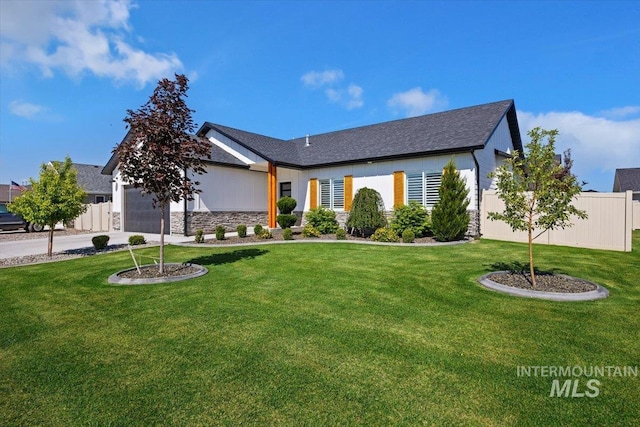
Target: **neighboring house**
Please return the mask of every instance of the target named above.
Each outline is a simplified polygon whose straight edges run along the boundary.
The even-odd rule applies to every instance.
[[[73,167],[77,170],[77,181],[79,186],[87,192],[87,196],[85,199],[85,203],[90,204],[107,202],[112,200],[112,188],[111,177],[101,174],[103,166],[85,164],[73,163]]]
[[[0,203],[4,203],[6,204],[12,201],[30,187],[31,186],[24,186],[12,184],[0,184]]]
[[[298,216],[319,205],[336,211],[340,224],[345,222],[355,193],[362,187],[374,188],[381,194],[387,211],[414,199],[430,209],[437,202],[442,168],[452,156],[469,189],[471,223],[470,232],[475,234],[478,230],[481,190],[492,188],[493,180],[487,176],[515,149],[522,153],[522,144],[513,99],[487,104],[289,140],[283,140],[207,122],[198,130],[197,135],[208,139],[212,145],[212,154],[207,166],[207,173],[196,177],[202,191],[193,201],[171,204],[168,214],[171,234],[191,234],[197,229],[213,230],[217,224],[233,229],[239,224],[276,226],[277,200],[285,194],[296,199]],[[159,232],[159,214],[151,209],[150,196],[142,196],[139,190],[123,182],[118,171],[117,158],[113,155],[102,172],[113,177],[113,228],[126,231]]]
[[[616,169],[614,179],[613,192],[618,192],[633,191],[632,199],[635,200],[640,201],[640,168],[627,168],[623,169]]]

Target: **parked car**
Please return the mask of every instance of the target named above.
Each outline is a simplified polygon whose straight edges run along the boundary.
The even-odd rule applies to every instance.
[[[43,230],[44,227],[42,225],[29,223],[23,218],[19,215],[9,212],[5,203],[0,203],[0,230],[5,231],[24,229],[26,232],[34,231],[38,232]]]

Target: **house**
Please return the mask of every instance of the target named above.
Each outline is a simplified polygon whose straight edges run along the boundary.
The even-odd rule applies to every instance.
[[[620,169],[616,169],[614,179],[613,192],[619,192],[632,191],[632,199],[640,202],[640,168],[622,168]]]
[[[26,190],[30,188],[30,185],[23,186],[21,185],[17,185],[14,181],[10,184],[0,184],[0,202],[5,204],[9,203],[22,194]]]
[[[192,201],[171,204],[169,211],[164,213],[170,221],[170,234],[192,234],[197,229],[213,230],[218,224],[233,229],[239,224],[276,226],[277,198],[289,195],[298,201],[296,215],[301,216],[311,208],[322,206],[336,211],[339,222],[344,225],[355,193],[362,187],[374,188],[381,194],[387,211],[398,205],[415,200],[430,209],[437,201],[442,169],[452,155],[461,174],[466,180],[470,196],[471,234],[478,232],[481,190],[492,188],[493,180],[487,176],[515,149],[522,153],[522,144],[513,100],[506,100],[476,106],[288,140],[284,140],[208,122],[198,130],[197,135],[210,140],[212,150],[206,174],[197,176],[202,192]],[[102,171],[113,178],[113,227],[117,230],[145,232],[159,232],[159,213],[152,210],[150,196],[143,197],[139,190],[123,181],[118,171],[117,158],[113,156]]]

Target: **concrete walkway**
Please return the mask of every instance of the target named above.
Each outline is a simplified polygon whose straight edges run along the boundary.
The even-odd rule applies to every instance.
[[[128,243],[129,236],[136,234],[140,234],[144,236],[147,242],[160,242],[160,234],[152,234],[128,232],[99,232],[64,236],[54,236],[53,243],[53,253],[76,249],[89,248],[93,247],[91,240],[95,235],[110,235],[109,245],[124,244]],[[47,233],[42,233],[42,238],[0,242],[0,259],[41,254],[47,254],[48,237]],[[165,235],[165,243],[175,243],[194,242],[194,236],[177,236]],[[208,239],[215,238],[215,234],[204,236]],[[228,237],[236,233],[227,233]]]

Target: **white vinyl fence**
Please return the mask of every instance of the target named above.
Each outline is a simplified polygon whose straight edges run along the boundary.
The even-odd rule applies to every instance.
[[[103,202],[105,203],[93,204],[88,204],[86,212],[74,220],[74,228],[78,230],[97,231],[103,231],[107,232],[110,231],[112,202]]]
[[[623,251],[631,251],[632,243],[632,229],[635,215],[640,216],[639,206],[632,203],[632,192],[621,193],[581,193],[573,203],[578,209],[586,211],[588,218],[583,220],[575,217],[571,219],[573,226],[566,229],[548,230],[536,239],[534,243]],[[495,190],[483,190],[481,213],[481,233],[483,238],[508,241],[527,242],[527,232],[513,232],[509,226],[503,221],[492,221],[488,219],[487,212],[502,212],[505,204],[498,198]]]
[[[637,230],[640,229],[640,201],[633,201],[633,230]]]

